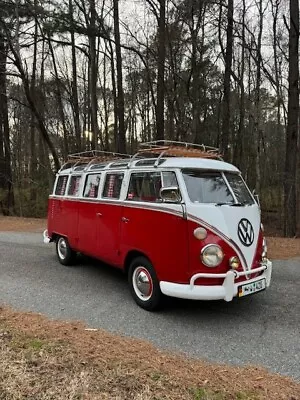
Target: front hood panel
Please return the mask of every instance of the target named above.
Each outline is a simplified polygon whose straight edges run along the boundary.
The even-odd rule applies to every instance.
[[[206,204],[196,205],[192,204],[187,206],[187,211],[188,219],[193,220],[203,226],[206,226],[229,243],[238,253],[244,268],[247,270],[251,269],[251,268],[255,255],[259,236],[261,221],[259,208],[257,204],[240,207],[235,207],[226,205],[220,206],[216,206],[212,204]]]

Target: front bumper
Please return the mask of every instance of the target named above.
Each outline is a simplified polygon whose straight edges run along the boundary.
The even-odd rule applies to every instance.
[[[187,299],[198,300],[220,300],[231,301],[238,293],[238,287],[244,284],[255,282],[264,278],[266,279],[266,287],[269,287],[271,282],[272,268],[272,261],[267,260],[259,267],[249,271],[239,272],[231,270],[224,274],[202,273],[193,275],[189,284],[180,284],[164,281],[160,281],[160,288],[162,293],[168,296]],[[195,285],[195,281],[200,278],[224,278],[224,281],[222,285],[203,286]],[[251,279],[247,279],[243,282],[235,283],[235,280],[241,277],[260,272],[263,271],[263,273],[257,277]]]

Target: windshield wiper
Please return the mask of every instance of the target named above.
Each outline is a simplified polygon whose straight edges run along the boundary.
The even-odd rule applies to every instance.
[[[241,207],[246,205],[245,203],[237,202],[238,203],[228,202],[219,202],[221,203],[216,203],[215,206],[221,206],[226,205],[234,207]]]

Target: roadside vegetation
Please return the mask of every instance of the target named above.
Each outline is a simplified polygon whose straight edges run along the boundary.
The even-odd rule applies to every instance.
[[[197,400],[252,400],[271,399],[298,400],[300,396],[300,385],[288,378],[269,373],[264,369],[253,366],[242,368],[211,364],[160,351],[147,342],[111,334],[104,331],[87,328],[82,324],[51,321],[39,315],[15,312],[6,308],[0,308],[0,400],[28,399],[35,400],[61,399],[160,400],[172,399]]]

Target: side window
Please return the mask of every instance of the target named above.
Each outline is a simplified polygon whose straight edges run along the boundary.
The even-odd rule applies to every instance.
[[[167,172],[167,171],[162,173],[163,181],[163,187],[174,187],[174,186],[178,187],[178,184],[175,172]]]
[[[122,173],[108,173],[105,179],[105,183],[102,197],[114,199],[119,199],[123,180],[124,174]]]
[[[98,197],[98,193],[101,175],[102,174],[91,174],[86,177],[86,179],[84,191],[84,197],[92,198],[96,198]]]
[[[64,195],[65,193],[67,183],[68,179],[68,176],[64,175],[66,176],[61,176],[58,178],[55,190],[55,195]]]
[[[78,196],[79,194],[79,186],[81,178],[81,175],[74,175],[73,177],[72,175],[70,182],[68,191],[68,195],[71,196]]]
[[[131,175],[129,187],[127,196],[127,200],[139,201],[152,202],[157,202],[161,201],[159,193],[162,186],[161,178],[161,174],[158,172],[141,172],[139,173],[132,173]]]

